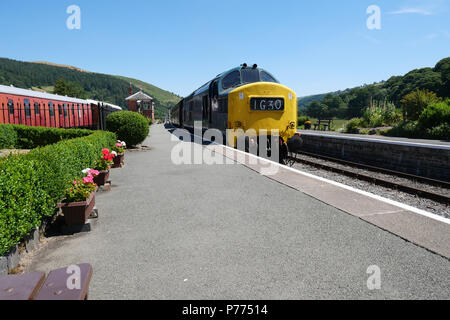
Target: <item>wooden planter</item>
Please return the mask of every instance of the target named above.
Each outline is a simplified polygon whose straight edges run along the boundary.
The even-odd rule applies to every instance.
[[[99,172],[101,173],[98,176],[94,177],[94,183],[98,185],[98,186],[102,186],[105,185],[108,180],[110,172],[108,171],[110,170],[104,170]]]
[[[124,154],[122,153],[123,154],[119,154],[113,159],[114,163],[112,167],[114,168],[118,168],[123,167],[124,163]]]
[[[64,203],[60,204],[63,213],[65,218],[66,225],[84,225],[86,222],[95,205],[95,192],[92,192],[90,196],[86,201],[82,202]]]

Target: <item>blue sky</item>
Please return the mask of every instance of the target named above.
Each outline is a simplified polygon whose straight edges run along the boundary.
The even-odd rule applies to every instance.
[[[172,1],[132,0],[126,1],[86,0],[30,1],[16,0],[0,2],[0,56],[23,61],[45,61],[76,66],[89,71],[133,77],[185,96],[219,73],[242,63],[257,64],[271,72],[284,84],[293,89],[301,96],[338,90],[387,79],[393,75],[399,75],[419,67],[434,66],[437,61],[450,55],[450,0],[350,0],[234,1]],[[81,10],[81,30],[70,30],[66,28],[67,8],[71,5],[78,5]],[[369,16],[365,11],[372,4],[381,8],[381,30],[369,30],[365,24]]]

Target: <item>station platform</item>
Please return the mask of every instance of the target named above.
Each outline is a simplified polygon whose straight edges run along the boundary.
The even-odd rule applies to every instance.
[[[246,160],[249,156],[223,146],[211,145],[200,146],[187,141],[181,142],[161,125],[153,125],[146,143],[152,150],[126,153],[125,166],[111,172],[112,187],[110,192],[100,193],[95,197],[100,219],[92,232],[66,237],[55,237],[47,248],[35,256],[28,271],[49,271],[64,265],[90,263],[94,269],[90,290],[90,299],[354,299],[446,299],[450,296],[449,225],[447,221],[426,216],[406,207],[371,196],[286,167],[279,167],[274,175],[261,174],[270,163],[264,161],[254,164]],[[222,159],[224,164],[175,164],[172,160],[175,148],[181,144],[194,149],[200,147],[206,157]],[[376,265],[381,269],[380,290],[371,290],[367,285],[369,267]]]
[[[372,141],[384,143],[389,143],[405,145],[420,146],[427,146],[439,148],[450,149],[450,141],[442,140],[420,139],[415,139],[399,137],[393,137],[378,135],[349,134],[332,131],[303,130],[299,130],[300,134],[311,135],[319,135],[334,136],[339,138],[352,139],[363,141]]]

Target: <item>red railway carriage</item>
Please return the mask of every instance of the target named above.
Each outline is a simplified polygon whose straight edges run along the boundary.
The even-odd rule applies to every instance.
[[[8,86],[0,85],[0,124],[19,124],[31,126],[35,126],[65,128],[75,128],[106,129],[106,116],[112,112],[122,110],[120,107],[92,100],[85,100],[34,91]]]

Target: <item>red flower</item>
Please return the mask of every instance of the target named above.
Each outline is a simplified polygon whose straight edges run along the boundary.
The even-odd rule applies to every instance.
[[[101,150],[103,151],[102,152],[104,155],[109,154],[109,149],[105,148]]]

